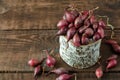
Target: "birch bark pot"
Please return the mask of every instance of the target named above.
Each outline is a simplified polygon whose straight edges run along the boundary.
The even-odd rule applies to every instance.
[[[72,41],[71,39],[68,43],[66,37],[64,36],[60,36],[59,39],[60,47],[59,52],[61,57],[69,66],[80,69],[87,68],[93,66],[98,60],[100,56],[100,51],[101,39],[95,42],[91,43],[87,45],[82,45],[79,47],[75,47],[72,42]]]

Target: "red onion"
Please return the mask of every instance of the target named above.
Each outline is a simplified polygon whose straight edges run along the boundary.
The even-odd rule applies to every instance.
[[[65,35],[67,32],[68,28],[66,27],[61,27],[61,28],[57,33],[58,37],[60,35]]]
[[[98,67],[95,72],[97,78],[100,79],[103,75],[103,71],[101,67]]]
[[[41,66],[39,65],[40,66],[35,67],[34,72],[34,76],[35,80],[37,80],[38,76],[40,76],[42,74],[43,70]]]
[[[104,42],[111,45],[118,44],[117,41],[113,40],[109,39],[111,40],[107,40]]]
[[[100,34],[101,38],[104,38],[104,31],[102,27],[98,27],[97,33],[98,32]]]
[[[42,62],[46,59],[44,58],[40,61],[39,61],[36,59],[32,59],[28,61],[28,63],[31,67],[35,67],[42,64]]]
[[[81,44],[85,45],[89,43],[89,40],[86,36],[86,34],[83,34],[81,38]]]
[[[68,73],[68,70],[64,69],[66,68],[60,67],[62,68],[58,68],[50,71],[47,75],[51,73],[55,73],[55,74],[59,75],[63,74]]]
[[[53,57],[49,55],[48,51],[46,50],[47,59],[46,60],[46,65],[49,67],[54,67],[54,66],[56,62],[55,58],[53,58]]]
[[[80,35],[79,37],[78,33],[76,33],[73,38],[73,42],[74,46],[79,47],[80,45]]]
[[[82,20],[85,20],[89,15],[89,11],[85,10],[87,11],[83,11],[82,14]]]
[[[114,50],[116,53],[120,53],[120,46],[117,44],[113,44],[112,46]]]
[[[79,12],[77,10],[73,10],[68,12],[68,13],[70,13],[71,15],[74,15],[75,18],[79,16]],[[63,17],[64,20],[66,20],[66,12],[65,15]],[[67,11],[66,11],[67,12]]]
[[[96,41],[100,39],[100,34],[97,32],[96,32],[93,37],[93,40]]]
[[[93,14],[90,18],[90,23],[92,24],[96,22],[95,16]]]
[[[94,31],[96,32],[96,31],[98,27],[98,23],[96,22],[95,24],[94,22],[92,26]]]
[[[116,53],[120,53],[120,45],[118,45],[117,41],[113,40],[106,40],[105,43],[110,44],[113,48],[113,49]]]
[[[90,21],[89,20],[85,20],[84,23],[84,25],[89,27],[90,25]]]
[[[76,28],[78,28],[82,26],[83,21],[81,17],[80,16],[76,18],[74,24]]]
[[[68,41],[73,38],[74,35],[76,31],[75,27],[70,28],[67,32],[67,41]]]
[[[74,27],[74,24],[72,23],[71,22],[68,26],[69,28]]]
[[[109,61],[107,65],[106,69],[109,69],[115,67],[117,64],[117,60],[115,59],[113,59]]]
[[[72,10],[71,13],[76,17],[80,16],[79,15],[79,12],[76,10]]]
[[[28,61],[28,64],[32,67],[36,67],[37,64],[38,66],[39,62],[37,59],[32,59]]]
[[[89,15],[89,10],[84,10],[83,12],[82,10],[82,15]]]
[[[63,26],[64,27],[68,26],[68,22],[65,20],[60,20],[57,25],[57,26],[60,30]]]
[[[93,29],[91,28],[87,28],[84,33],[89,37],[91,37],[94,33]]]
[[[85,31],[86,28],[87,30],[88,26],[84,26],[80,27],[78,31],[79,31],[80,35],[81,34]]]
[[[112,60],[113,59],[117,59],[118,56],[114,54],[110,56],[107,60],[108,61]]]
[[[73,75],[65,74],[61,74],[60,76],[55,79],[58,80],[71,80],[69,79],[75,75]]]
[[[103,22],[105,21],[100,20],[98,23],[100,27],[102,27],[104,30],[106,26],[107,25]]]
[[[65,13],[65,17],[67,21],[71,23],[72,22],[75,20],[76,16],[73,15],[70,11],[66,11]]]

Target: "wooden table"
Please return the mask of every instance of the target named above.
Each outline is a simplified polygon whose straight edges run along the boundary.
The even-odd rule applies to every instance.
[[[0,80],[33,80],[33,68],[29,67],[27,63],[29,59],[33,58],[42,59],[42,57],[46,55],[45,54],[42,50],[46,49],[50,49],[54,48],[58,49],[59,48],[58,37],[55,37],[55,33],[57,32],[57,28],[56,25],[58,21],[59,20],[60,20],[62,16],[64,11],[63,9],[68,5],[71,3],[74,3],[78,5],[79,10],[91,9],[96,7],[97,6],[101,7],[100,8],[100,9],[96,11],[96,14],[103,15],[107,15],[110,19],[110,23],[115,26],[115,34],[114,39],[115,37],[120,44],[120,0],[103,0],[105,1],[99,0],[68,0],[18,0],[4,0],[4,4],[7,8],[8,10],[7,11],[0,14]],[[57,59],[57,65],[54,67],[60,67],[62,66],[68,69],[72,72],[77,72],[77,80],[97,80],[97,79],[94,73],[95,69],[100,65],[97,64],[90,68],[81,70],[75,69],[70,67],[62,61],[60,57],[58,56],[58,52],[54,52]],[[100,80],[120,80],[120,65],[119,60],[120,62],[120,57],[116,60],[118,60],[118,65],[114,68],[109,70],[111,71],[107,72],[104,72],[104,77]],[[100,52],[102,57],[101,59],[102,65],[106,66],[105,65],[105,61],[107,57],[114,53],[111,48],[111,47],[103,43],[102,44]],[[39,80],[43,79],[44,80],[55,80],[56,75],[51,74],[53,75],[51,75],[47,77],[42,76],[44,77],[39,78]],[[110,36],[110,29],[111,28],[107,27],[105,33],[106,31],[106,37],[109,38]],[[48,72],[48,69],[45,69],[45,72]]]

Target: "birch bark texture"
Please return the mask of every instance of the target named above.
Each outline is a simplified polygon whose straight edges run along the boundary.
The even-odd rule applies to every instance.
[[[64,36],[60,36],[59,39],[60,47],[59,52],[61,57],[69,66],[79,69],[88,68],[92,66],[99,60],[100,56],[100,51],[101,39],[95,42],[91,43],[87,45],[82,45],[79,47],[75,47],[72,42],[72,41],[71,39],[68,43],[66,37]]]

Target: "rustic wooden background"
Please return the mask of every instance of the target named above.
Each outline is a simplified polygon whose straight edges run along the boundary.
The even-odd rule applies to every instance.
[[[72,3],[74,3],[78,6],[79,10],[91,9],[96,7],[97,6],[101,7],[100,8],[100,9],[96,11],[96,14],[102,15],[106,15],[110,18],[110,22],[115,28],[115,36],[116,40],[120,43],[120,0],[73,0],[24,0],[0,0],[0,80],[33,80],[33,69],[31,68],[27,65],[27,61],[32,58],[36,58],[40,59],[44,56],[45,56],[44,52],[41,50],[46,49],[55,48],[59,48],[58,37],[55,37],[55,33],[57,32],[56,23],[60,20],[62,16],[64,11],[63,9],[67,6]],[[55,54],[57,58],[58,61],[56,67],[60,67],[61,65],[67,68],[72,71],[77,71],[78,80],[96,80],[96,76],[94,75],[94,71],[98,66],[97,64],[89,69],[79,70],[72,68],[65,64],[58,55],[57,51]],[[120,80],[120,63],[118,63],[118,66],[112,69],[108,72],[105,72],[103,78],[100,80]],[[102,61],[101,61],[104,66],[105,63],[105,59],[114,53],[109,46],[103,43],[102,42],[101,51]],[[55,80],[56,75],[52,75],[48,77],[44,77],[44,76],[39,79],[40,80],[43,78],[45,80]],[[106,30],[106,37],[109,38],[110,36],[110,30],[109,26]],[[117,61],[120,61],[119,57]],[[47,72],[48,70],[49,69],[44,70]]]

